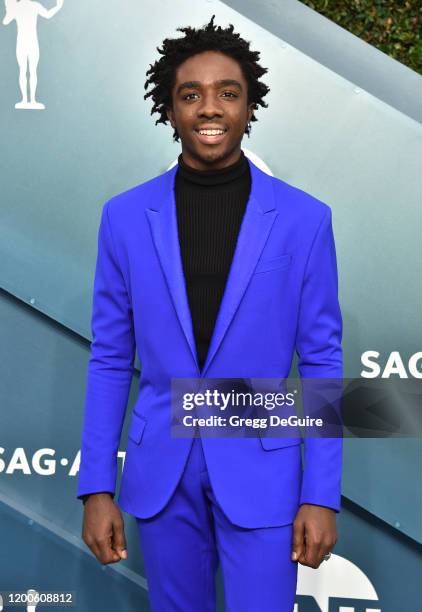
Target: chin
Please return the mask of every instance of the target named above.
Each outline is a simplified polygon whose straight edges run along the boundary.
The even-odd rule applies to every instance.
[[[229,155],[230,151],[226,149],[220,150],[215,146],[214,149],[210,149],[198,151],[198,157],[205,163],[209,163],[218,161],[223,159]]]

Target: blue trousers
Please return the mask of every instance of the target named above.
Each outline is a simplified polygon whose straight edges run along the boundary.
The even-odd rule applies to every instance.
[[[172,497],[161,511],[149,519],[136,518],[148,586],[151,612],[216,612],[215,576],[220,561],[224,587],[226,612],[293,612],[297,580],[297,563],[290,560],[292,541],[292,524],[277,527],[252,529],[236,526],[227,519],[215,497],[210,483],[201,438],[195,438],[182,476]]]

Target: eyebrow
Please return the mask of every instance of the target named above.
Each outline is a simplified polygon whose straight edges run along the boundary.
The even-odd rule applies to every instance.
[[[188,81],[180,84],[176,90],[176,94],[180,93],[181,90],[187,88],[187,89],[198,88],[202,87],[200,81]],[[213,85],[222,86],[220,85],[227,86],[231,85],[237,87],[242,92],[242,87],[240,83],[236,80],[232,79],[219,79],[221,80],[214,81]]]

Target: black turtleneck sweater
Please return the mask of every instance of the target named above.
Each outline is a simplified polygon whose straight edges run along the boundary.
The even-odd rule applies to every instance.
[[[175,190],[179,240],[188,298],[196,344],[198,360],[202,370],[205,361],[235,248],[239,231],[251,188],[250,166],[242,150],[238,161],[224,169],[199,171],[185,164],[180,153],[178,160],[178,167],[175,178]],[[81,496],[84,505],[90,494]]]
[[[179,240],[187,293],[193,327],[199,364],[203,368],[223,295],[235,248],[239,231],[251,188],[250,166],[242,150],[240,157],[234,164],[219,170],[196,170],[184,163],[181,153],[178,158],[178,167],[175,178],[175,191]]]

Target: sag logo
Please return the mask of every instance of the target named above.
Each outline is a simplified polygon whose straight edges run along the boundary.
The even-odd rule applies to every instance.
[[[378,361],[380,357],[380,352],[368,350],[361,355],[361,360],[362,364],[366,369],[361,371],[360,375],[364,378],[377,378],[379,377],[388,379],[393,376],[401,379],[412,378],[422,379],[422,351],[414,353],[407,359],[403,360],[399,351],[392,351],[388,357],[383,368],[379,365]]]
[[[31,0],[5,0],[5,7],[6,13],[3,21],[3,25],[7,25],[16,20],[17,34],[16,56],[19,68],[19,85],[21,92],[22,100],[14,105],[16,109],[32,109],[41,110],[46,109],[44,105],[36,101],[37,77],[37,72],[40,54],[39,48],[37,27],[38,23],[38,16],[50,19],[63,7],[63,0],[57,0],[56,6],[50,9],[46,9],[39,2]],[[27,71],[29,67],[29,91],[30,95],[28,101],[28,94]]]
[[[378,596],[372,584],[363,571],[350,561],[333,553],[328,561],[322,563],[317,572],[313,569],[299,564],[298,571],[297,598],[300,602],[295,604],[294,612],[381,612]]]

